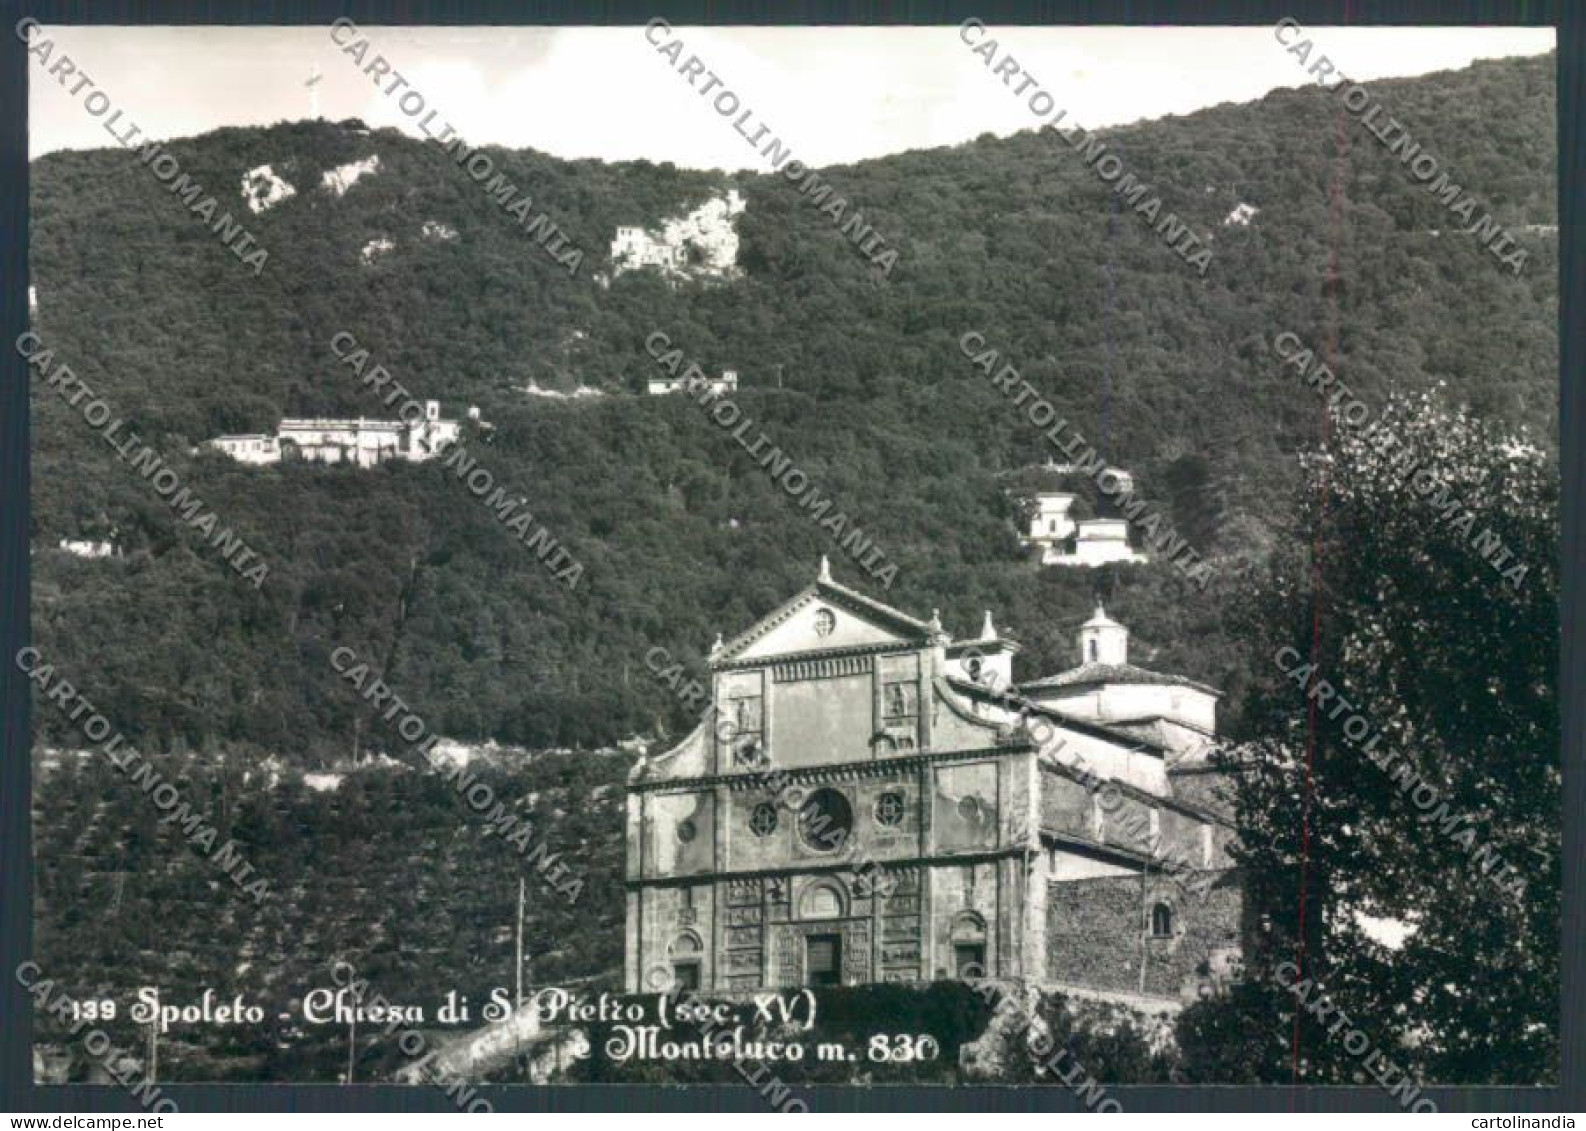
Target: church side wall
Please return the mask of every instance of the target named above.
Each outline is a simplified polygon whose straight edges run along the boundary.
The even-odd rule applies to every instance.
[[[1161,875],[1096,878],[1051,883],[1047,893],[1047,979],[1094,990],[1177,998],[1209,978],[1224,953],[1240,945],[1242,897],[1235,873],[1226,873],[1205,890],[1205,899]],[[1169,937],[1150,937],[1152,906],[1161,901],[1173,910],[1173,927]],[[1146,967],[1142,986],[1141,963]]]
[[[1234,810],[1233,781],[1229,773],[1212,771],[1187,773],[1175,773],[1169,776],[1175,797],[1191,805],[1221,814],[1231,816]]]

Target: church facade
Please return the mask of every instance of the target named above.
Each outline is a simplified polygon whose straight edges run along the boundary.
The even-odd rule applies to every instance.
[[[815,582],[746,631],[710,651],[709,686],[694,685],[705,720],[673,749],[639,762],[629,780],[626,853],[626,983],[632,993],[681,987],[728,995],[780,987],[991,976],[1106,998],[1173,1007],[1209,992],[1238,969],[1244,904],[1229,849],[1234,835],[1226,769],[1213,761],[1217,691],[1186,679],[1147,671],[1128,663],[1128,631],[1099,609],[1078,633],[1078,665],[1050,677],[1016,684],[1012,665],[1019,645],[998,632],[988,612],[977,637],[956,642],[935,616],[923,621],[831,580],[825,561]]]

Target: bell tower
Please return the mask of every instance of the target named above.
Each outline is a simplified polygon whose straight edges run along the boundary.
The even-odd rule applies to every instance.
[[[1122,665],[1127,663],[1128,630],[1122,625],[1108,617],[1102,604],[1098,602],[1094,615],[1081,627],[1079,638],[1081,664],[1097,663],[1111,665]]]

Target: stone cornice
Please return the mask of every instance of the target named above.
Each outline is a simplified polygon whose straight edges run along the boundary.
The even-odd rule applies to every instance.
[[[848,862],[822,862],[811,860],[774,868],[739,870],[713,870],[646,878],[625,877],[624,884],[627,889],[687,886],[698,883],[725,880],[784,877],[793,878],[814,873],[837,875],[855,872],[980,863],[1027,855],[1030,850],[1025,844],[1015,844],[1002,849],[881,859],[870,856],[859,856]]]
[[[1079,851],[1090,856],[1142,867],[1153,862],[1153,858],[1147,853],[1125,847],[1043,827],[1039,834],[1043,842]]]
[[[923,640],[919,644],[897,641],[892,641],[836,648],[782,653],[748,659],[731,659],[712,661],[709,666],[712,671],[732,671],[854,656],[915,651],[925,648]]]
[[[1217,738],[1216,733],[1197,724],[1162,713],[1161,712],[1108,720],[1110,725],[1121,727],[1131,725],[1142,725],[1162,721],[1195,732],[1215,742]]]
[[[1011,655],[1022,650],[1022,644],[1004,635],[993,639],[972,639],[954,642],[946,646],[946,653],[951,658],[971,650],[978,650],[988,656],[1005,652]]]
[[[1191,804],[1174,797],[1155,794],[1122,780],[1109,778],[1105,781],[1123,795],[1150,805],[1156,805],[1176,811],[1185,816],[1230,828],[1236,827],[1232,821],[1212,811]],[[1085,781],[1077,770],[1063,763],[1044,760],[1040,764],[1042,771],[1063,777],[1084,787]]]
[[[1186,870],[1186,874],[1216,877],[1205,887],[1208,889],[1225,883],[1231,878],[1236,880],[1242,878],[1241,866],[1235,864],[1221,866],[1207,867],[1191,867]],[[1072,885],[1101,883],[1119,878],[1114,876],[1087,876],[1062,879],[1047,879],[1048,888]],[[1141,857],[1142,862],[1160,866],[1164,861],[1159,858],[1149,858]],[[1092,847],[1083,842],[1062,841],[1076,848]]]
[[[1248,764],[1244,763],[1219,764],[1207,761],[1198,761],[1188,765],[1180,763],[1169,766],[1166,772],[1170,775],[1188,775],[1212,773],[1231,774],[1241,774],[1247,772],[1250,768]]]
[[[766,769],[628,784],[628,792],[660,792],[670,790],[686,790],[723,784],[740,791],[772,789],[768,782],[819,783],[891,776],[900,771],[917,770],[923,765],[956,760],[1009,756],[1033,752],[1035,745],[1031,744],[1000,744],[992,747],[919,753],[860,761],[801,767],[770,767]]]

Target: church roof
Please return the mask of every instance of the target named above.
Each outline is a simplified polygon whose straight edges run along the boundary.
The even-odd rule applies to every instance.
[[[819,575],[813,584],[806,587],[746,630],[712,651],[711,664],[727,663],[796,612],[811,596],[818,596],[861,615],[908,638],[925,639],[940,631],[939,624],[921,621],[903,612],[832,580],[827,561],[823,556]]]
[[[1098,602],[1094,613],[1082,626],[1082,628],[1124,628],[1121,624],[1107,615],[1102,604]]]
[[[917,619],[881,602],[831,580],[826,576],[816,582],[812,589],[828,596],[836,596],[858,604],[883,620],[914,633],[927,635],[940,630],[931,624]]]
[[[1076,715],[1045,703],[1030,701],[1027,706],[1035,712],[1047,717],[1063,726],[1137,747],[1147,747],[1160,753],[1167,753],[1167,747],[1156,737],[1134,733],[1099,720]],[[1010,707],[1010,695],[986,687],[973,681],[950,676],[944,680],[952,689],[962,695],[1005,708]],[[1013,688],[1017,693],[1022,688]]]
[[[1115,684],[1184,686],[1221,698],[1221,693],[1212,687],[1181,676],[1154,672],[1129,664],[1111,664],[1091,662],[1042,679],[1019,683],[1020,691]]]
[[[1202,771],[1223,771],[1228,767],[1220,757],[1226,757],[1226,749],[1209,742],[1193,748],[1178,758],[1168,769],[1169,774],[1181,774]],[[1214,758],[1214,752],[1220,756]]]

